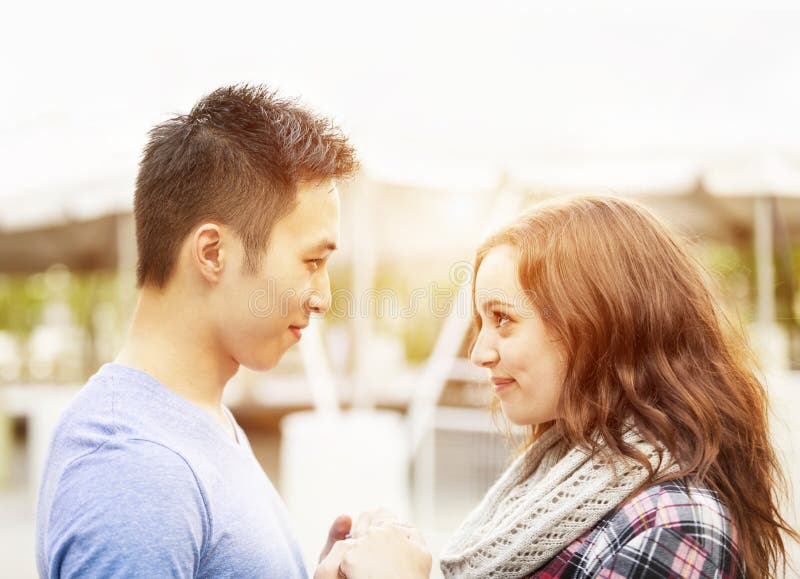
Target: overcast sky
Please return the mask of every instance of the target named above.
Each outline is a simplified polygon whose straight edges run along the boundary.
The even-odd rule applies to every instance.
[[[148,129],[174,112],[185,112],[199,96],[222,84],[245,81],[267,83],[335,117],[358,145],[367,171],[393,178],[439,173],[477,179],[506,168],[568,156],[645,155],[772,150],[800,151],[800,11],[789,9],[791,2],[720,2],[668,3],[669,10],[647,9],[643,3],[599,2],[559,2],[556,9],[537,2],[429,2],[132,2],[122,9],[115,3],[21,3],[5,17],[0,46],[3,54],[0,99],[1,198],[30,201],[78,188],[100,195],[108,183],[119,189],[130,183]]]

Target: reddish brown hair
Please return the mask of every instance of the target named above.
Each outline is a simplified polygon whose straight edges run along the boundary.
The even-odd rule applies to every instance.
[[[477,252],[475,272],[489,251],[504,244],[518,251],[520,284],[534,297],[545,321],[568,352],[567,370],[558,408],[559,421],[545,427],[560,428],[565,439],[592,452],[609,452],[629,456],[643,463],[652,473],[646,485],[677,478],[700,482],[717,493],[730,510],[741,538],[740,552],[748,577],[776,577],[786,555],[783,532],[796,541],[799,537],[782,516],[777,505],[786,487],[769,435],[767,394],[756,373],[757,366],[738,318],[725,314],[710,276],[681,239],[640,204],[609,197],[582,197],[541,205],[486,241]],[[624,426],[630,419],[650,442],[666,445],[681,471],[658,478],[645,456],[622,440]],[[480,315],[475,315],[476,330],[480,330]],[[595,441],[598,436],[606,450],[601,450]]]
[[[328,120],[312,113],[294,101],[281,98],[264,86],[235,85],[218,89],[201,99],[187,115],[179,115],[153,128],[140,164],[136,186],[134,206],[138,252],[137,285],[165,286],[174,268],[180,245],[194,227],[205,221],[219,222],[229,226],[241,237],[245,251],[244,272],[258,272],[259,255],[266,249],[272,225],[292,210],[296,201],[296,187],[299,182],[351,176],[358,168],[354,151],[343,134]]]

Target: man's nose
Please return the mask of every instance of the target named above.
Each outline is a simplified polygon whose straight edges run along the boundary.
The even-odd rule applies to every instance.
[[[307,301],[307,308],[310,313],[324,314],[330,309],[331,298],[330,281],[326,271],[325,275],[319,276],[321,278],[319,283],[315,284]]]

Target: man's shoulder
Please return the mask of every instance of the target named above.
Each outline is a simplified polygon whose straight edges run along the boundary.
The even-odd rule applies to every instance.
[[[146,382],[132,370],[111,364],[105,366],[92,376],[61,417],[52,441],[39,495],[40,508],[45,514],[70,511],[65,502],[73,500],[86,503],[89,508],[101,509],[111,503],[123,508],[137,508],[137,501],[154,501],[169,504],[181,501],[210,520],[208,497],[221,475],[222,466],[205,436],[200,436],[181,406],[175,404],[160,388]]]
[[[62,479],[95,480],[104,487],[109,480],[131,481],[141,485],[151,479],[156,488],[166,490],[174,486],[198,486],[199,482],[189,461],[178,451],[161,441],[138,437],[126,437],[118,435],[110,437],[95,448],[74,458],[64,465]]]
[[[211,528],[211,517],[205,495],[190,465],[178,453],[155,441],[128,438],[109,440],[90,452],[76,458],[67,465],[50,487],[50,494],[41,501],[37,532],[37,551],[40,570],[57,568],[74,570],[65,576],[101,576],[109,569],[117,569],[136,576],[159,576],[164,569],[178,567],[184,570],[196,569]]]
[[[118,386],[107,373],[100,371],[91,377],[59,419],[52,439],[39,493],[40,526],[51,516],[58,518],[70,511],[69,501],[74,501],[87,509],[100,508],[112,503],[118,509],[136,504],[137,494],[142,501],[152,497],[167,500],[171,497],[190,500],[202,497],[201,486],[191,465],[179,448],[154,431],[153,436],[116,418],[114,389]]]
[[[76,458],[66,465],[52,482],[50,496],[46,497],[48,527],[53,536],[66,536],[109,532],[134,526],[141,531],[149,529],[156,534],[176,521],[184,521],[193,528],[204,529],[210,524],[210,515],[204,490],[192,467],[179,453],[156,441],[129,438],[109,440],[92,451]]]
[[[60,417],[54,432],[48,461],[63,469],[66,465],[78,462],[97,453],[96,459],[100,457],[121,460],[126,456],[128,461],[135,461],[140,454],[150,454],[167,461],[186,456],[186,442],[172,432],[175,422],[183,418],[176,412],[160,404],[128,376],[115,371],[115,366],[110,364],[102,367],[87,382]]]
[[[63,411],[57,421],[50,441],[46,476],[50,476],[53,472],[60,472],[66,465],[82,456],[88,455],[96,451],[115,436],[117,429],[114,418],[113,407],[113,386],[104,377],[94,374]]]

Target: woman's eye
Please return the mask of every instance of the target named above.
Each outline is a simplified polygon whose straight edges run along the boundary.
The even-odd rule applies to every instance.
[[[320,266],[323,260],[321,259],[311,259],[313,260],[308,260],[308,262],[312,271],[316,271]]]
[[[498,312],[494,314],[496,322],[496,328],[503,328],[506,324],[512,320],[506,315]]]

